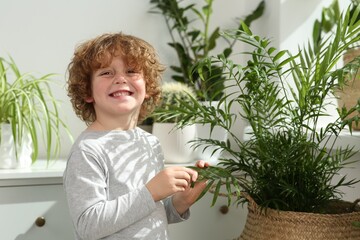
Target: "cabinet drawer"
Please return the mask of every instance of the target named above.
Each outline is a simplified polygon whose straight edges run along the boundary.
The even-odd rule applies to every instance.
[[[247,215],[247,205],[231,206],[229,207],[227,212],[223,213],[221,212],[221,208],[227,205],[227,199],[223,197],[219,197],[215,205],[211,208],[213,194],[207,193],[203,198],[194,204],[191,208],[191,215],[189,219],[183,222],[169,225],[169,234],[171,240],[177,240],[192,239],[200,240],[204,239],[209,240],[230,240],[239,237],[244,227]]]
[[[63,190],[63,185],[57,185],[20,186],[12,187],[0,187],[0,213],[1,239],[8,240],[70,240],[74,239],[73,228],[67,207],[65,197]],[[35,221],[40,217],[44,218],[45,222],[39,220],[38,225],[45,224],[42,226],[36,226]]]

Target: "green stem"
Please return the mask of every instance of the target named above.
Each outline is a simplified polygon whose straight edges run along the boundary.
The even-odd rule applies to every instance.
[[[206,6],[208,9],[205,16],[204,29],[204,36],[203,40],[204,48],[204,57],[207,57],[209,52],[209,45],[208,36],[210,20],[210,17],[212,13],[212,8],[213,0],[208,0],[208,5]]]

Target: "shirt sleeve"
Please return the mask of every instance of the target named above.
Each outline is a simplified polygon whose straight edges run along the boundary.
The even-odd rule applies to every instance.
[[[164,205],[166,210],[167,218],[169,224],[181,222],[188,219],[190,216],[190,211],[189,209],[181,215],[179,214],[173,205],[172,201],[172,197],[171,197],[164,199]]]
[[[148,215],[156,209],[156,205],[151,195],[145,186],[134,190],[112,200],[107,200],[107,173],[106,164],[102,164],[93,156],[83,151],[77,151],[72,153],[68,161],[66,169],[64,173],[64,187],[68,202],[70,213],[77,233],[81,238],[88,239],[98,239],[112,234],[123,229]]]

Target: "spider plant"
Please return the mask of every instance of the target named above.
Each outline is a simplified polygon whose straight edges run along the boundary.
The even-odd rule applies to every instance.
[[[50,87],[51,79],[55,74],[49,74],[39,77],[37,77],[29,73],[21,73],[11,56],[8,61],[0,56],[0,123],[11,125],[12,134],[14,139],[16,155],[17,159],[22,143],[21,141],[23,134],[30,134],[33,148],[33,152],[31,157],[33,162],[37,159],[39,152],[39,148],[42,147],[39,143],[41,137],[46,147],[46,155],[48,160],[53,156],[58,156],[60,149],[60,132],[61,128],[65,129],[71,138],[66,125],[60,118],[58,104],[52,93]]]
[[[298,54],[293,55],[287,50],[278,50],[273,47],[270,40],[253,34],[245,24],[242,25],[243,29],[224,33],[225,37],[247,44],[253,50],[233,55],[231,59],[248,57],[247,63],[239,64],[224,55],[209,57],[197,63],[193,70],[205,81],[212,81],[203,76],[216,77],[211,74],[202,74],[215,64],[221,68],[222,75],[226,80],[227,92],[220,99],[218,107],[204,107],[193,98],[193,104],[185,104],[180,107],[174,107],[166,112],[171,116],[176,116],[181,120],[177,123],[180,128],[193,123],[209,123],[212,127],[220,126],[228,131],[229,141],[219,141],[211,139],[198,139],[192,143],[196,146],[216,146],[217,150],[225,153],[216,166],[198,170],[202,179],[208,179],[209,184],[207,189],[212,188],[215,203],[218,196],[222,194],[223,184],[230,202],[234,194],[237,203],[247,202],[244,196],[248,195],[264,208],[268,207],[283,210],[311,212],[322,212],[332,199],[340,199],[342,195],[341,187],[351,186],[359,181],[339,175],[339,171],[351,162],[350,158],[354,155],[353,146],[334,147],[339,135],[347,127],[351,128],[352,122],[359,122],[358,117],[345,118],[352,113],[360,111],[360,102],[350,108],[338,109],[338,115],[334,121],[327,123],[324,127],[320,124],[321,118],[328,115],[327,109],[332,103],[327,100],[341,84],[346,84],[346,76],[356,73],[360,63],[359,58],[337,69],[337,64],[342,57],[343,52],[355,42],[360,40],[360,21],[356,21],[360,8],[350,18],[350,7],[338,18],[334,35],[326,38],[315,49],[311,42],[299,48]],[[234,127],[235,120],[245,118],[251,129],[248,134],[248,140],[244,141]]]

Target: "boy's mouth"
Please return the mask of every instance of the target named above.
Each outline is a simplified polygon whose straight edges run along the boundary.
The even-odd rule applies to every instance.
[[[110,94],[109,95],[113,97],[128,96],[132,95],[133,93],[129,91],[125,90],[120,90],[122,91],[117,91]]]

